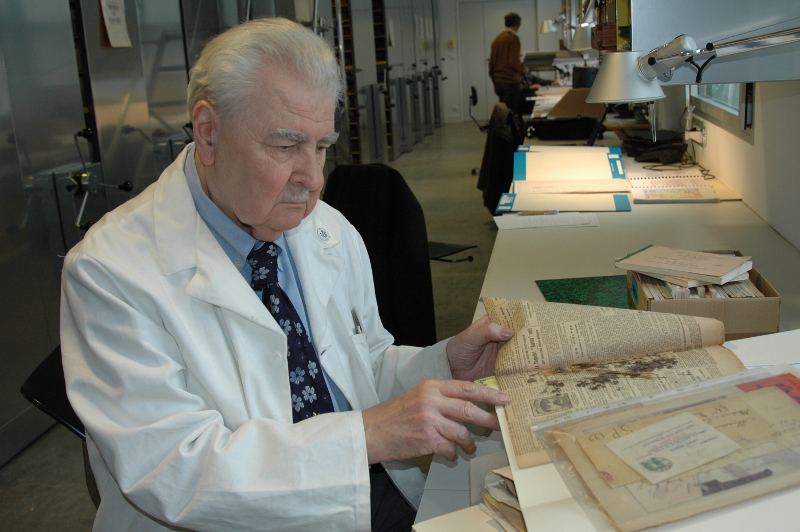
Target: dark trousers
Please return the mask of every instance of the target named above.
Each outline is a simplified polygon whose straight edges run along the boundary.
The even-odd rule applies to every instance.
[[[371,527],[373,532],[410,532],[416,516],[416,512],[405,500],[395,486],[381,464],[376,464],[370,467],[371,509]]]
[[[519,116],[519,112],[521,97],[522,87],[520,83],[494,83],[495,90],[501,102],[505,104],[515,115]]]

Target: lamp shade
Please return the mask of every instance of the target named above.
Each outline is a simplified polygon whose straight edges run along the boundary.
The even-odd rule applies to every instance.
[[[601,64],[586,101],[588,103],[609,103],[642,102],[665,98],[666,96],[656,80],[647,80],[639,72],[636,60],[644,54],[636,51],[619,51],[606,54]]]
[[[545,19],[542,23],[541,30],[540,28],[540,33],[553,33],[559,31],[559,29],[556,25],[553,20]]]
[[[594,24],[585,23],[576,27],[574,33],[571,45],[568,49],[578,52],[584,52],[592,49],[591,40],[591,30]]]

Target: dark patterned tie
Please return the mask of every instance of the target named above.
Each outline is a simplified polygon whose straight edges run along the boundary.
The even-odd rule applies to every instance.
[[[321,371],[321,364],[297,311],[278,283],[278,255],[281,248],[272,242],[266,242],[258,249],[253,249],[248,256],[248,261],[253,269],[251,286],[256,290],[262,290],[262,301],[286,334],[287,342],[289,376],[293,413],[293,419],[295,423],[315,415],[334,411],[328,388]]]

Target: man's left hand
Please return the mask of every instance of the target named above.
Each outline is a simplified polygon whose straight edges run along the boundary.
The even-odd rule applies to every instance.
[[[512,338],[515,333],[512,329],[490,322],[487,316],[484,316],[448,342],[446,350],[453,378],[460,380],[473,381],[493,374],[496,357],[501,343],[505,342]]]

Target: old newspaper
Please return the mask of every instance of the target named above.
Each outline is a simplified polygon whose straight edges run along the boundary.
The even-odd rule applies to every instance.
[[[499,386],[511,399],[505,410],[517,465],[522,468],[544,463],[550,460],[529,427],[569,412],[643,395],[736,372],[745,368],[734,354],[720,345],[724,340],[724,325],[715,319],[602,307],[523,301],[484,297],[482,300],[491,321],[513,328],[516,335],[500,349],[494,372]]]

